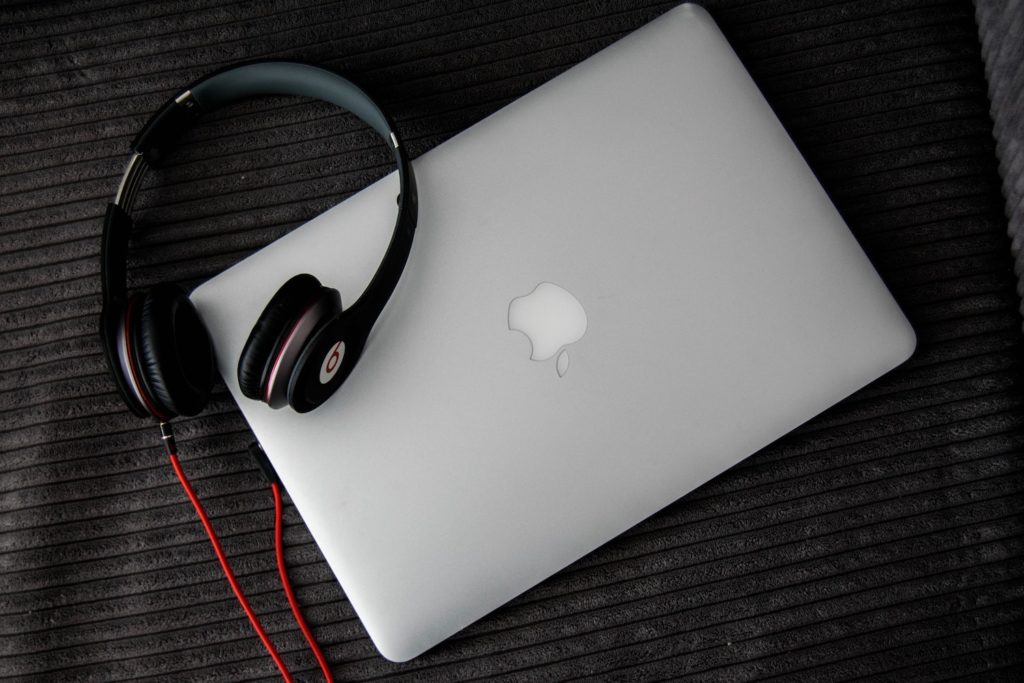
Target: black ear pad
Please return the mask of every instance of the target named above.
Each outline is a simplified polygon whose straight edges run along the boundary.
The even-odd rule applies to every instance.
[[[256,400],[265,400],[263,384],[276,352],[285,339],[295,322],[312,303],[325,292],[332,291],[322,286],[318,279],[308,274],[300,274],[289,279],[274,295],[257,320],[241,352],[238,365],[238,380],[240,389],[246,397]]]
[[[115,385],[120,396],[132,413],[139,417],[148,417],[150,413],[133,394],[130,384],[131,380],[125,376],[119,359],[118,342],[118,326],[123,325],[123,312],[119,309],[109,310],[105,306],[101,312],[100,325],[100,334],[105,357],[109,369],[115,381]]]
[[[159,284],[143,295],[137,309],[138,318],[131,323],[132,331],[133,357],[143,389],[160,413],[157,417],[164,420],[180,415],[194,415],[199,413],[208,402],[215,375],[213,346],[207,330],[194,306],[184,291],[175,284]]]

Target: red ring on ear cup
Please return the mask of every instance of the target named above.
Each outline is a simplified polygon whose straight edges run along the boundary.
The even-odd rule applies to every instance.
[[[353,308],[331,320],[308,339],[291,373],[287,390],[287,404],[300,413],[309,412],[325,402],[341,385],[353,370],[361,355],[368,336],[365,325],[361,324]],[[336,352],[339,363],[330,374],[320,375]],[[343,343],[343,351],[338,353]]]
[[[307,338],[321,326],[324,319],[321,302],[326,298],[325,292],[321,292],[319,296],[297,317],[278,347],[271,359],[267,375],[261,386],[264,401],[273,406],[275,402],[275,386],[283,376],[290,375],[291,367],[294,363],[294,358],[299,354],[294,350],[296,345],[301,346]],[[292,356],[290,364],[285,362],[287,356]],[[286,364],[290,367],[281,367]]]
[[[166,421],[178,415],[195,415],[203,409],[208,401],[215,377],[212,343],[199,315],[184,290],[173,284],[161,284],[146,292],[131,296],[127,302],[118,335],[118,345],[123,344],[123,355],[119,354],[127,385],[133,398],[141,402],[141,407],[157,420]]]
[[[138,315],[132,327],[133,354],[142,384],[149,398],[168,419],[177,415],[196,415],[206,406],[215,379],[214,354],[210,337],[196,309],[182,288],[174,284],[160,283],[144,294],[138,306]]]
[[[130,297],[127,303],[123,317],[123,327],[125,358],[128,371],[128,379],[135,396],[141,399],[146,410],[155,418],[162,421],[167,421],[170,417],[163,414],[149,395],[142,384],[141,371],[136,362],[136,355],[133,350],[134,338],[132,323],[133,319],[132,315],[143,295],[135,294]]]
[[[325,287],[312,275],[300,274],[291,278],[276,292],[257,320],[241,352],[237,369],[239,388],[246,397],[275,405],[278,401],[268,399],[285,393],[275,389],[287,385],[290,367],[284,367],[285,356],[293,357],[298,355],[296,345],[301,348],[306,338],[341,312],[340,296],[336,290]]]

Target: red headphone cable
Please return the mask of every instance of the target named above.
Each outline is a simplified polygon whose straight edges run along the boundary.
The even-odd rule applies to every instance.
[[[312,632],[304,618],[288,577],[284,554],[282,514],[283,507],[279,483],[275,482],[271,484],[275,505],[275,544],[277,564],[282,586],[284,590],[295,619],[318,663],[327,683],[334,683],[333,674]]]
[[[160,423],[162,438],[173,468],[185,492],[192,504],[209,538],[224,574],[247,617],[281,674],[285,683],[293,683],[293,679],[283,660],[263,628],[261,623],[242,592],[212,525],[199,499],[189,482],[179,462],[173,432],[168,423]],[[279,483],[271,482],[271,488],[274,496],[275,510],[275,548],[278,570],[292,612],[304,636],[309,644],[328,683],[333,683],[334,679],[324,656],[304,619],[288,578],[284,560],[282,534],[282,503]]]

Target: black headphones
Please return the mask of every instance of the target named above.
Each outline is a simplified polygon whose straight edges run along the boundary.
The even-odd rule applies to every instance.
[[[412,167],[392,123],[373,100],[350,81],[326,69],[298,62],[272,61],[235,66],[205,77],[174,97],[151,117],[131,145],[133,153],[114,199],[107,207],[102,240],[101,269],[103,303],[100,331],[107,361],[121,396],[132,412],[140,417],[153,416],[163,423],[178,415],[195,415],[205,407],[215,378],[214,353],[209,334],[185,291],[175,284],[161,283],[147,291],[127,296],[126,268],[128,240],[134,225],[129,213],[147,167],[160,164],[180,134],[202,114],[239,100],[258,95],[297,95],[325,101],[350,111],[378,133],[393,152],[400,180],[399,211],[392,238],[379,268],[358,300],[343,311],[338,291],[324,286],[312,275],[299,274],[283,284],[257,319],[238,360],[238,382],[243,395],[279,408],[287,404],[300,413],[314,409],[332,395],[353,370],[373,326],[396,287],[409,255],[417,221],[417,191]]]

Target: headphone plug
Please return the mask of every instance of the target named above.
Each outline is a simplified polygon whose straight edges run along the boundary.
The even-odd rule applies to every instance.
[[[249,445],[248,449],[252,457],[260,471],[264,479],[268,485],[276,484],[281,486],[280,480],[261,445],[255,441]]]
[[[161,437],[166,451],[168,455],[176,455],[176,446],[174,434],[170,423],[166,422],[161,422],[160,425]]]

